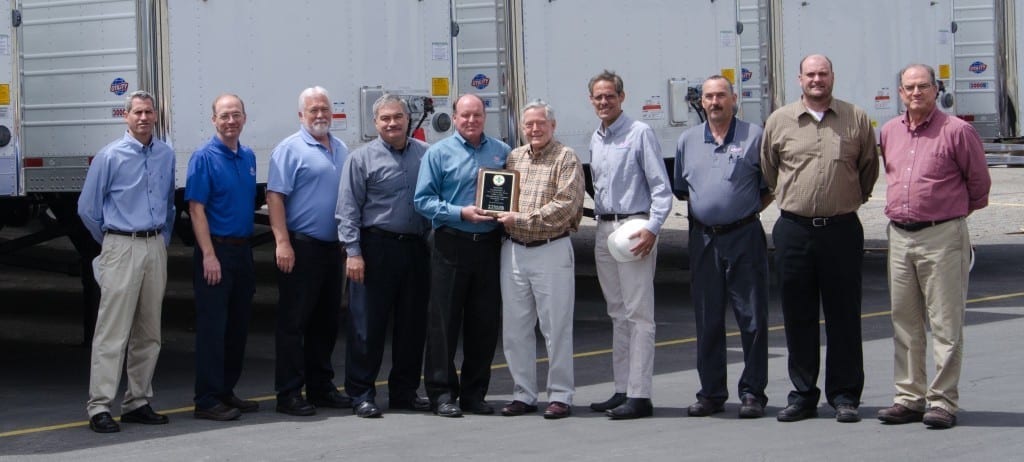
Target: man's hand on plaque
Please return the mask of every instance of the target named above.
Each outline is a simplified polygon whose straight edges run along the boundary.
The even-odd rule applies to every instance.
[[[462,207],[460,215],[463,221],[472,223],[493,221],[496,219],[488,214],[485,210],[473,205]]]
[[[517,212],[502,212],[498,214],[497,220],[504,226],[508,227],[506,226],[514,225],[517,217]]]

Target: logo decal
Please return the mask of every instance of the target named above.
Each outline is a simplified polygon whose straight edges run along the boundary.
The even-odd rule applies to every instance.
[[[119,77],[114,79],[110,85],[110,92],[114,93],[115,95],[120,96],[124,95],[127,91],[129,86],[128,82]]]
[[[490,78],[483,74],[476,74],[473,78],[470,85],[479,90],[485,89],[490,83]]]
[[[984,73],[988,66],[984,63],[980,61],[974,61],[969,67],[969,71],[976,74]]]
[[[749,81],[752,77],[752,71],[751,71],[747,68],[741,68],[741,77],[743,82]]]

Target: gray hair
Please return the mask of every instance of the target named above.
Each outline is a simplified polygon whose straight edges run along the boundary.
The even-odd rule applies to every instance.
[[[903,75],[909,70],[915,68],[926,70],[928,73],[930,78],[930,82],[933,86],[937,84],[935,70],[931,66],[924,64],[917,63],[913,63],[908,65],[901,70],[899,74],[901,85]]]
[[[126,111],[130,113],[132,109],[134,99],[149,100],[155,107],[155,100],[154,96],[150,93],[144,90],[137,90],[127,95],[125,103],[125,107]]]
[[[521,120],[525,119],[526,112],[533,109],[543,109],[547,120],[551,122],[555,122],[555,111],[547,102],[540,99],[535,99],[527,104],[523,109],[521,113]]]
[[[402,110],[408,117],[411,113],[407,102],[402,98],[400,96],[388,93],[385,93],[375,101],[372,107],[373,115],[375,119],[378,115],[381,108],[386,105],[396,103],[400,104]]]
[[[613,71],[605,70],[604,71],[590,79],[588,83],[588,89],[591,95],[593,95],[593,89],[595,84],[600,81],[606,81],[611,82],[617,95],[622,95],[624,92],[624,84],[622,78]]]
[[[298,100],[298,106],[299,112],[304,112],[305,108],[305,100],[309,98],[321,96],[330,101],[328,93],[326,89],[320,86],[315,86],[304,89],[300,94]]]
[[[704,81],[705,83],[709,81],[715,80],[719,80],[724,81],[727,85],[728,90],[730,95],[735,93],[733,85],[731,81],[727,78],[721,75],[716,74],[709,77]]]

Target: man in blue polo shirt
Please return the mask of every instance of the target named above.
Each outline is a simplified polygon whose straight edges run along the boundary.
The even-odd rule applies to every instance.
[[[194,417],[221,421],[237,419],[242,412],[255,412],[259,407],[257,402],[238,398],[233,391],[240,377],[255,286],[252,252],[249,240],[253,230],[256,184],[256,163],[253,151],[238,141],[246,120],[244,104],[237,95],[225,94],[214,100],[212,122],[217,134],[191,156],[188,168],[185,197],[189,202],[189,212],[196,241],[194,254],[193,275],[196,309],[196,369]]]
[[[727,306],[732,306],[740,332],[745,366],[737,387],[741,403],[738,413],[741,418],[763,417],[767,397],[764,392],[767,380],[767,309],[768,273],[766,239],[758,213],[772,201],[760,170],[761,127],[736,119],[735,112],[737,97],[730,82],[717,74],[705,80],[702,89],[702,105],[707,115],[707,123],[686,130],[680,137],[676,151],[674,193],[681,199],[688,201],[691,295],[696,317],[698,368],[701,385],[696,402],[687,408],[690,416],[706,416],[723,411],[728,395],[726,367],[725,314]]]
[[[340,176],[348,151],[344,143],[330,133],[332,114],[331,102],[326,90],[318,86],[305,89],[299,96],[299,131],[283,140],[272,152],[268,174],[267,206],[276,245],[275,257],[278,270],[279,298],[276,332],[276,360],[275,389],[277,393],[277,412],[299,416],[315,415],[317,407],[350,408],[351,400],[337,391],[331,357],[337,338],[343,276],[342,248],[339,243],[335,216]],[[306,390],[306,400],[300,395],[304,385]]]
[[[502,168],[511,149],[508,145],[483,133],[486,117],[483,100],[473,93],[458,98],[454,106],[454,116],[457,133],[429,147],[421,162],[414,198],[416,210],[431,221],[434,231],[424,379],[432,410],[439,416],[460,417],[463,410],[476,414],[493,414],[493,408],[484,400],[489,385],[491,366],[498,339],[501,308],[499,273],[500,267],[501,230],[496,220],[474,204],[479,168]],[[463,336],[463,362],[461,370],[461,383],[453,362],[460,332]]]

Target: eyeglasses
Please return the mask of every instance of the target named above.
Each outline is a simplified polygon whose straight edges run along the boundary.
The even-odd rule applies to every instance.
[[[216,116],[217,120],[225,122],[233,119],[236,120],[241,120],[244,116],[244,114],[240,112],[233,112],[231,113],[223,113]]]
[[[931,89],[934,85],[930,83],[921,83],[923,84],[909,85],[902,85],[903,90],[908,93],[913,93],[916,91],[914,90],[923,92]]]

